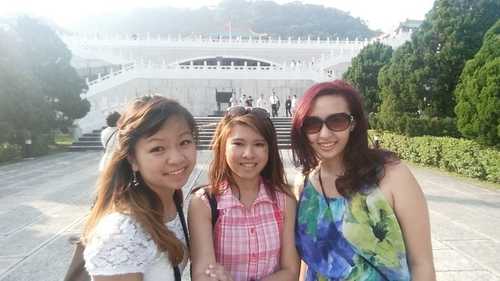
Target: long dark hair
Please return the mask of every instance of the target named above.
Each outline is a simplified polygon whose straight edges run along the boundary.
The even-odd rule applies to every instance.
[[[85,226],[83,237],[84,243],[91,237],[92,231],[103,216],[114,211],[126,213],[132,216],[149,234],[160,250],[168,253],[169,259],[175,266],[183,260],[183,246],[173,233],[164,225],[164,207],[158,195],[139,178],[140,187],[132,187],[133,169],[126,157],[133,155],[135,146],[140,138],[152,136],[161,129],[166,120],[174,116],[185,118],[196,140],[197,134],[195,120],[188,110],[175,101],[159,96],[147,96],[137,100],[130,105],[118,122],[118,144],[109,163],[105,167],[97,182],[97,199]],[[182,194],[176,190],[173,200],[182,200]]]
[[[346,82],[341,80],[336,80],[331,82],[317,83],[310,87],[298,103],[292,125],[291,140],[294,164],[298,167],[302,167],[302,172],[306,174],[310,173],[320,163],[318,157],[308,140],[306,133],[302,129],[303,121],[310,114],[313,103],[319,96],[333,95],[342,97],[347,103],[351,114],[353,115],[355,124],[353,131],[351,132],[343,154],[343,162],[345,169],[344,175],[336,179],[336,186],[339,193],[344,196],[349,196],[356,192],[360,191],[364,184],[370,185],[379,183],[383,170],[384,164],[399,161],[396,155],[392,152],[379,149],[370,148],[368,144],[368,122],[363,107],[362,97],[358,91]]]
[[[275,191],[277,190],[286,194],[291,195],[291,193],[284,177],[284,169],[279,152],[275,129],[271,121],[268,117],[263,117],[259,114],[249,113],[238,116],[227,116],[222,119],[218,125],[212,143],[212,148],[214,156],[209,168],[209,179],[212,193],[219,194],[222,192],[221,188],[223,183],[227,181],[231,187],[238,188],[226,159],[226,145],[228,137],[232,129],[237,125],[247,126],[259,133],[264,138],[268,145],[268,161],[261,174],[273,198],[275,198]]]

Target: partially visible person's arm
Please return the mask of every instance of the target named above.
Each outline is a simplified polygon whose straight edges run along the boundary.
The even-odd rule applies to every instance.
[[[391,165],[386,165],[385,175],[380,184],[382,189],[390,190],[392,196],[395,213],[401,226],[407,250],[407,255],[409,262],[411,277],[411,281],[435,281],[436,279],[432,252],[429,216],[427,204],[421,188],[412,174],[406,165],[402,163]]]
[[[188,217],[188,221],[190,236],[190,245],[192,268],[192,281],[212,281],[216,280],[227,281],[231,281],[230,277],[220,265],[216,264],[213,242],[213,233],[210,207],[202,200],[200,192],[198,192],[193,195],[189,206]],[[213,276],[211,277],[207,274],[207,270],[209,270]]]
[[[299,259],[295,245],[295,234],[294,234],[296,210],[296,201],[293,197],[286,196],[286,204],[284,224],[283,228],[281,249],[280,256],[280,270],[262,279],[261,281],[289,281],[298,280],[300,267]]]

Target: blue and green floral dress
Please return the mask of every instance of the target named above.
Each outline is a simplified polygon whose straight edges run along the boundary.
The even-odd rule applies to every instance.
[[[310,180],[306,180],[305,186],[299,200],[295,233],[296,244],[299,254],[308,267],[305,281],[370,281],[387,280],[391,281],[410,280],[410,275],[407,262],[405,246],[400,226],[391,207],[378,187],[367,188],[349,198],[340,197],[326,198],[316,190]]]

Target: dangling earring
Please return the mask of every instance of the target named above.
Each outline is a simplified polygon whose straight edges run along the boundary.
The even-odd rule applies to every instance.
[[[132,184],[134,187],[138,187],[139,186],[139,182],[137,178],[137,173],[135,170],[133,173],[133,177]]]

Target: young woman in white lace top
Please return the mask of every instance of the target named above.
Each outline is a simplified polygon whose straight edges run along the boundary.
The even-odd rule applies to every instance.
[[[119,121],[118,128],[118,145],[111,161],[107,164],[98,181],[97,200],[86,223],[83,238],[86,247],[84,255],[87,270],[95,281],[111,281],[122,280],[141,281],[164,280],[179,280],[187,260],[187,231],[183,231],[182,198],[181,188],[187,181],[196,161],[196,130],[194,118],[186,109],[176,102],[163,97],[153,96],[139,99],[129,107]]]

